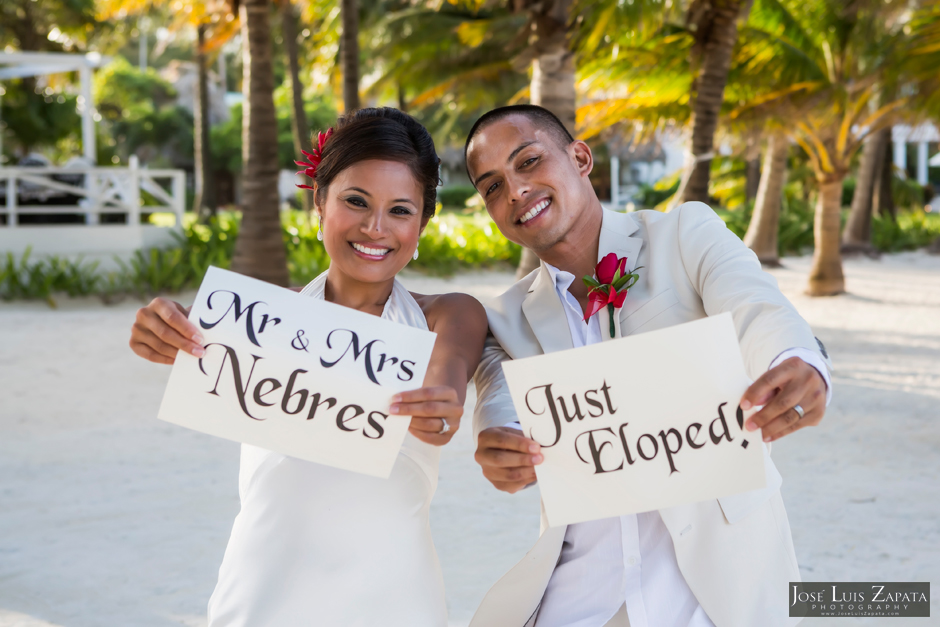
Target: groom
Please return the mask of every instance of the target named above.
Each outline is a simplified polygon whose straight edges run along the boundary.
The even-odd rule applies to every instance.
[[[534,251],[543,263],[487,307],[491,335],[475,378],[478,396],[473,428],[479,437],[476,458],[486,478],[498,489],[513,493],[535,482],[534,466],[542,461],[539,445],[521,434],[500,362],[597,343],[602,335],[596,314],[586,325],[581,319],[589,297],[580,277],[593,274],[598,259],[611,252],[627,257],[628,269],[644,266],[619,313],[623,336],[642,333],[725,312],[732,314],[749,377],[756,381],[745,393],[740,407],[762,406],[745,427],[760,430],[768,443],[803,427],[819,424],[829,400],[829,377],[824,349],[754,256],[707,205],[692,201],[667,214],[651,211],[623,214],[602,210],[588,177],[595,163],[588,145],[573,139],[560,121],[544,108],[522,105],[493,110],[477,120],[466,142],[467,173],[504,236]],[[488,592],[471,623],[472,627],[766,627],[797,623],[788,617],[787,582],[800,580],[787,518],[779,490],[782,479],[769,458],[769,445],[765,446],[767,488],[738,495],[622,517],[546,529],[543,510],[542,535],[530,552]],[[642,364],[626,362],[625,368],[642,368]]]

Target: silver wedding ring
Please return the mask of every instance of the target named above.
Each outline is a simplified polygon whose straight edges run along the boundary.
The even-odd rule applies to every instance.
[[[450,430],[450,426],[447,422],[446,420],[442,419],[443,425],[441,429],[438,433],[440,435],[447,434]]]
[[[798,404],[793,407],[794,412],[795,410],[799,416],[800,420],[804,418],[804,411],[802,407]]]

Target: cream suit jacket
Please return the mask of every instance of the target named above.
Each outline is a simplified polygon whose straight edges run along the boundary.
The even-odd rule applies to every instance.
[[[809,327],[779,290],[775,279],[763,272],[757,259],[706,204],[691,201],[668,213],[643,211],[627,214],[604,211],[599,243],[599,257],[611,252],[628,259],[628,268],[643,267],[619,314],[622,336],[646,332],[726,312],[732,313],[748,375],[756,380],[783,351],[800,346],[820,354],[820,347]],[[788,618],[788,582],[800,580],[789,524],[779,490],[781,479],[765,448],[767,488],[738,495],[659,510],[672,538],[679,568],[699,603],[717,627],[770,627],[796,624],[800,620]],[[545,264],[486,306],[491,336],[475,377],[478,396],[474,419],[474,433],[517,420],[500,362],[573,348],[567,320]],[[567,527],[547,527],[543,508],[541,537],[528,554],[490,589],[476,613],[470,627],[521,627],[531,624],[559,556]],[[643,367],[626,357],[624,368]]]

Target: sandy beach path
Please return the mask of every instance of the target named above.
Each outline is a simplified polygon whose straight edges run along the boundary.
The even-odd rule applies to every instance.
[[[169,370],[137,359],[127,348],[128,333],[138,302],[128,301],[107,308],[94,300],[62,300],[57,311],[41,303],[0,303],[0,627],[63,627],[205,625],[205,608],[237,509],[238,445],[166,424],[154,419]],[[788,437],[775,446],[773,456],[784,477],[783,491],[805,580],[826,581],[940,581],[940,415],[940,258],[911,253],[846,262],[849,294],[822,300],[800,295],[810,260],[790,259],[773,274],[834,356],[836,394],[823,426]],[[452,627],[465,626],[488,586],[524,554],[538,535],[538,491],[507,495],[490,488],[475,463],[469,418],[474,392],[470,391],[465,425],[442,454],[439,488],[432,507],[432,524],[446,580]],[[473,273],[448,281],[411,275],[404,279],[410,289],[431,293],[460,290],[482,297],[498,294],[513,280],[509,273]],[[930,620],[818,619],[803,625],[927,625]]]

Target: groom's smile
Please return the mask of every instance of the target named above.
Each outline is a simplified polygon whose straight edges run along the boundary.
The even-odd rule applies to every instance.
[[[523,214],[515,222],[520,225],[532,226],[533,222],[537,218],[542,217],[551,203],[551,197],[543,197],[535,199],[516,212]]]

